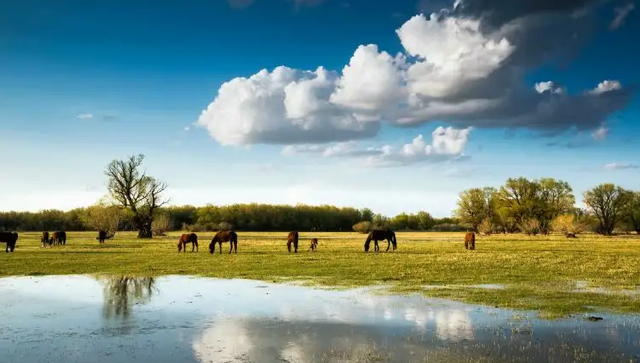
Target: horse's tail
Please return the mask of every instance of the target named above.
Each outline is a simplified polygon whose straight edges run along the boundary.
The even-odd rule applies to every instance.
[[[389,233],[390,231],[390,236],[392,240],[392,243],[394,247],[397,247],[397,241],[396,237],[395,232],[390,230]]]

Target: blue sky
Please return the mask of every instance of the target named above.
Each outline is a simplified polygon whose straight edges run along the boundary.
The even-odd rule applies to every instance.
[[[632,38],[640,32],[637,10],[632,2],[572,0],[561,10],[550,1],[527,1],[508,9],[495,0],[432,1],[266,0],[216,0],[188,3],[181,1],[112,1],[100,4],[74,0],[25,0],[0,4],[0,149],[2,170],[11,170],[11,177],[0,178],[0,210],[66,209],[91,204],[105,193],[104,167],[110,160],[144,152],[146,171],[168,183],[172,204],[223,204],[246,202],[329,204],[371,208],[386,215],[424,210],[438,216],[450,215],[460,191],[475,186],[499,186],[509,177],[554,177],[570,182],[579,201],[582,191],[605,181],[640,190],[636,137],[640,135],[638,98],[635,89],[640,73],[636,64],[639,55]]]

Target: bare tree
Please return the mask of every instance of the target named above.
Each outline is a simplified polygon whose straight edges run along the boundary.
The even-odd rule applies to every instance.
[[[138,230],[138,238],[152,238],[152,225],[157,209],[166,204],[170,200],[163,200],[161,194],[166,190],[167,185],[146,174],[145,170],[140,170],[144,156],[143,154],[129,156],[128,160],[114,160],[106,166],[105,175],[109,178],[108,187],[109,193],[115,202],[124,208],[128,209],[132,212],[134,224]]]

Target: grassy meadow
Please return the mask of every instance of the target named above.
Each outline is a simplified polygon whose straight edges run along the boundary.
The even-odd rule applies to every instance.
[[[384,252],[388,243],[383,242],[379,253],[364,253],[363,246],[366,235],[355,233],[300,233],[301,243],[298,254],[288,254],[286,247],[286,232],[239,232],[238,254],[229,255],[229,244],[224,242],[222,254],[209,255],[208,245],[213,233],[199,233],[199,253],[191,253],[191,245],[187,245],[187,253],[178,253],[176,245],[180,231],[152,240],[138,240],[134,232],[121,232],[102,246],[97,242],[95,232],[67,232],[67,246],[40,247],[39,232],[21,233],[14,254],[0,254],[0,276],[67,274],[105,274],[151,276],[184,274],[226,278],[244,278],[280,282],[292,280],[335,288],[359,286],[387,285],[392,292],[420,292],[426,295],[499,307],[538,310],[544,317],[557,317],[590,310],[640,313],[640,235],[609,237],[586,235],[574,240],[559,236],[537,236],[511,235],[477,236],[475,251],[464,249],[464,233],[397,232],[398,251]],[[312,237],[319,238],[318,253],[307,252]],[[502,284],[504,289],[487,289],[477,284]]]

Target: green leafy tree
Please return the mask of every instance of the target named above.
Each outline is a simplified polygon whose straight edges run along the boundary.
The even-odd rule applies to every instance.
[[[422,230],[428,230],[432,228],[435,224],[435,220],[428,212],[424,211],[419,211],[416,215],[417,225],[417,229]]]
[[[597,231],[602,234],[607,235],[611,235],[616,226],[625,216],[625,210],[627,210],[634,197],[633,193],[611,183],[603,183],[583,193],[583,199],[585,204],[592,213],[597,217],[599,224]]]
[[[538,201],[540,204],[536,209],[537,214],[536,216],[540,224],[540,232],[547,234],[551,229],[551,222],[560,215],[571,211],[575,203],[575,198],[573,194],[572,189],[567,182],[550,178],[543,178],[538,181],[539,187],[539,196]]]
[[[495,190],[492,188],[486,188],[482,189],[478,188],[473,188],[460,193],[457,208],[454,212],[454,215],[465,225],[469,226],[474,232],[478,232],[478,228],[483,221],[487,218],[491,218],[494,212],[493,209],[493,202]]]
[[[500,188],[497,198],[497,202],[502,211],[503,219],[513,219],[516,225],[521,226],[529,220],[538,217],[541,204],[539,192],[541,188],[537,182],[529,180],[523,177],[517,178],[509,178],[504,186]]]
[[[626,224],[628,225],[628,229],[640,234],[640,192],[633,192],[627,205],[624,211],[625,219]]]

